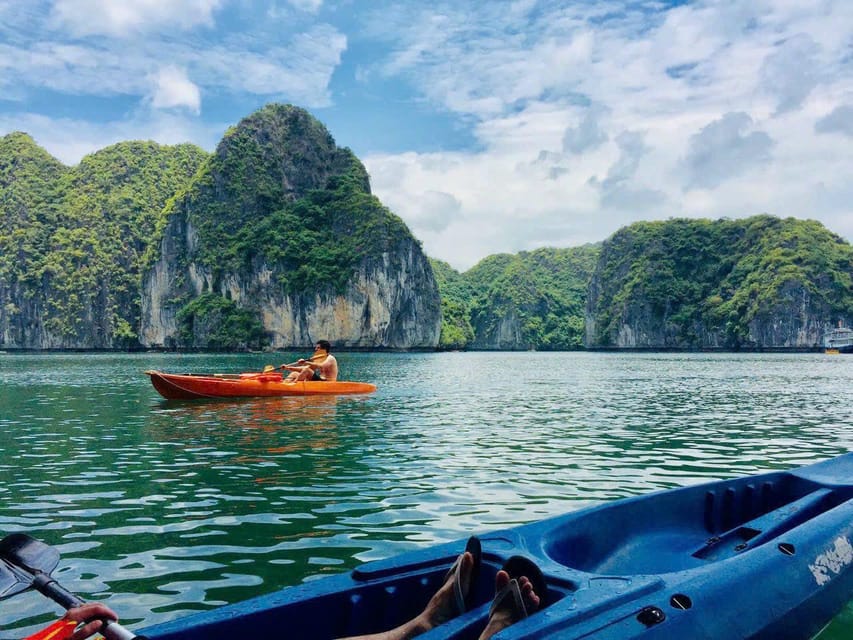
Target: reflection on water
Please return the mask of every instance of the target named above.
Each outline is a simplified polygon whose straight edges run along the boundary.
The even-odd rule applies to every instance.
[[[340,354],[344,378],[377,382],[378,392],[366,397],[273,398],[215,402],[168,402],[157,396],[142,370],[193,371],[262,370],[268,356],[134,354],[0,355],[0,532],[25,531],[58,547],[64,556],[56,577],[84,597],[102,600],[120,612],[124,622],[149,624],[246,598],[412,548],[561,513],[601,501],[658,489],[807,463],[851,450],[853,358],[807,355],[458,353],[454,354]],[[18,638],[50,619],[58,610],[34,593],[0,603],[0,638]],[[822,638],[850,637],[853,615],[849,609]]]

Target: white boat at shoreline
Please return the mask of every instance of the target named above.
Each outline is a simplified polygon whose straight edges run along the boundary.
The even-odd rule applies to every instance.
[[[853,353],[853,329],[840,326],[825,334],[824,339],[824,345],[826,353]]]

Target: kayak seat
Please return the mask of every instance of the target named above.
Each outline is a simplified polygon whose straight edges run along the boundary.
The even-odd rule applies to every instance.
[[[735,480],[701,493],[694,487],[657,495],[653,503],[644,496],[632,499],[618,510],[608,509],[606,504],[556,526],[546,537],[543,549],[551,559],[568,568],[589,573],[615,575],[657,574],[693,569],[737,554],[773,539],[853,497],[853,491],[849,487],[829,489],[787,473],[769,474],[759,485],[748,479]]]
[[[760,545],[779,536],[818,515],[841,504],[844,500],[838,492],[823,487],[776,509],[710,538],[693,555],[704,560],[719,560],[733,556]],[[706,499],[711,503],[718,497],[709,491]]]

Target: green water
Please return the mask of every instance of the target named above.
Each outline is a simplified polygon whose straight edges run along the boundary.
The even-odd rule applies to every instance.
[[[150,368],[179,372],[259,370],[304,354],[262,355],[91,354],[0,355],[0,534],[23,531],[58,547],[63,558],[55,577],[81,596],[106,602],[133,628],[270,592],[312,577],[344,571],[364,561],[574,510],[598,502],[658,489],[808,463],[853,450],[853,356],[794,355],[523,353],[339,354],[343,378],[376,382],[380,390],[368,397],[258,399],[235,402],[166,402],[155,393],[143,371]],[[37,594],[25,593],[0,603],[0,639],[19,638],[55,617],[59,609]],[[830,640],[853,637],[853,607],[849,606],[821,637]]]

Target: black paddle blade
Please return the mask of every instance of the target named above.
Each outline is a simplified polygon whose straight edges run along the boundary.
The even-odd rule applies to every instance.
[[[21,579],[9,565],[0,559],[0,600],[10,597],[28,589],[31,585],[31,580]]]
[[[14,533],[0,540],[0,599],[13,595],[32,587],[67,609],[81,605],[83,601],[51,578],[50,574],[59,563],[60,555],[57,550],[40,541],[22,533]],[[147,640],[142,636],[137,636],[114,621],[106,621],[98,632],[109,640]]]
[[[0,540],[0,556],[6,563],[25,570],[32,574],[40,573],[49,574],[55,569],[60,560],[60,555],[57,550],[40,541],[22,533],[13,533]]]

